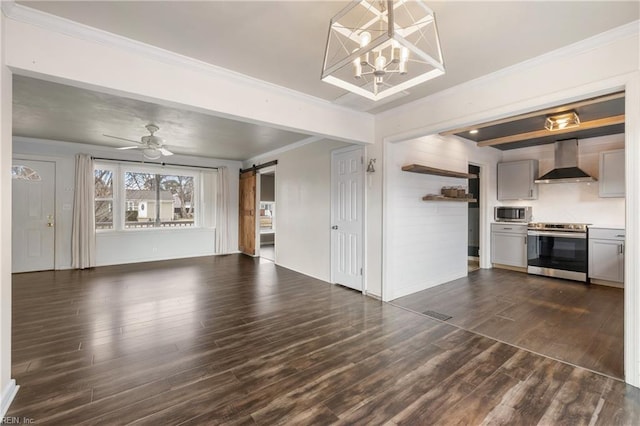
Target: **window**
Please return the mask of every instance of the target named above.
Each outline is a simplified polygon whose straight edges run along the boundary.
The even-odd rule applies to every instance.
[[[113,229],[113,171],[106,169],[94,169],[95,185],[95,201],[94,205],[95,209],[95,225],[96,229]]]
[[[143,165],[134,169],[128,164],[117,165],[97,163],[95,171],[95,214],[97,230],[118,230],[129,229],[194,227],[197,223],[198,205],[196,195],[202,174],[195,171]],[[214,200],[204,200],[210,205]],[[208,222],[205,218],[205,223],[200,225],[208,226]]]
[[[132,171],[125,171],[124,176],[126,202],[125,207],[125,229],[136,228],[163,227],[194,227],[194,176],[157,174]]]

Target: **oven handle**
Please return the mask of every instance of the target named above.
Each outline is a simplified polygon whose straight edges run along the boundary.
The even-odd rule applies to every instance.
[[[529,236],[543,236],[558,237],[565,238],[582,239],[586,239],[586,234],[579,232],[574,233],[566,232],[562,232],[540,231],[535,231],[529,230],[528,233]]]

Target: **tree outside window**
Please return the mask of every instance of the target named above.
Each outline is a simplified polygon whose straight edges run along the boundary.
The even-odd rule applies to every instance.
[[[95,187],[95,201],[94,205],[95,209],[95,223],[96,229],[113,229],[113,171],[104,169],[94,169]]]

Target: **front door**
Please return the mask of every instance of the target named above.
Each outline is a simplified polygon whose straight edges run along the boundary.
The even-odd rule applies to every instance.
[[[17,160],[13,161],[14,169],[12,185],[12,273],[48,270],[54,269],[55,217],[55,162]]]
[[[240,174],[239,195],[239,249],[242,253],[254,256],[256,253],[255,247],[256,237],[256,218],[255,214],[256,208],[256,172],[252,170]]]
[[[362,291],[363,287],[363,278],[362,274],[363,260],[363,173],[364,151],[361,147],[333,151],[332,156],[332,195],[331,203],[332,215],[331,248],[332,282]]]

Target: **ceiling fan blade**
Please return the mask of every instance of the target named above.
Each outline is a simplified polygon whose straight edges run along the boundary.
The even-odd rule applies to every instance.
[[[104,134],[103,135],[103,136],[116,139],[122,140],[139,144],[141,144],[141,142],[139,141],[129,139],[115,136]]]
[[[160,151],[162,155],[166,156],[170,156],[174,154],[173,153],[167,149],[163,147],[158,148],[158,150],[159,151]]]
[[[119,150],[123,150],[138,149],[142,147],[138,146],[129,146],[127,147],[121,147],[115,148]]]

